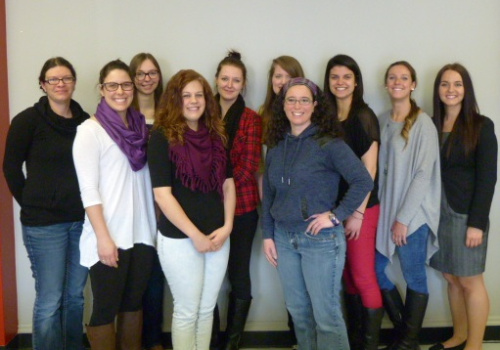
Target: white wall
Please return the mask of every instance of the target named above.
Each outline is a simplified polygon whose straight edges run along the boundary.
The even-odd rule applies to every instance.
[[[285,54],[295,56],[304,66],[307,76],[321,84],[327,60],[335,54],[345,53],[354,57],[361,66],[365,81],[366,99],[378,114],[389,106],[382,84],[384,69],[395,60],[406,59],[414,65],[419,76],[419,84],[414,97],[424,110],[431,114],[432,82],[437,71],[444,63],[459,61],[469,69],[473,78],[481,111],[493,119],[500,129],[499,83],[500,79],[500,2],[496,0],[471,1],[429,0],[412,1],[390,0],[381,1],[365,0],[352,1],[328,0],[307,1],[287,0],[213,0],[209,1],[191,0],[180,1],[92,0],[83,1],[49,0],[44,1],[6,0],[7,18],[10,105],[12,117],[39,99],[37,77],[44,61],[58,54],[70,60],[78,71],[78,82],[75,97],[89,113],[94,113],[98,97],[96,87],[99,69],[107,62],[118,57],[128,62],[135,53],[145,51],[153,53],[159,60],[165,76],[169,77],[181,68],[193,68],[212,80],[217,63],[230,47],[240,50],[249,70],[249,84],[246,96],[247,104],[256,109],[263,102],[268,69],[272,58]],[[248,330],[273,330],[286,329],[286,316],[277,274],[265,261],[261,251],[259,233],[254,244],[252,268],[254,302],[247,326]],[[490,325],[500,325],[500,274],[495,270],[500,264],[500,220],[499,216],[500,198],[497,193],[492,206],[490,248],[487,264],[486,279],[491,298]],[[16,242],[20,332],[30,332],[34,288],[16,214]],[[444,285],[438,273],[429,268],[430,302],[424,326],[438,326],[451,325]],[[402,276],[395,270],[400,282]]]

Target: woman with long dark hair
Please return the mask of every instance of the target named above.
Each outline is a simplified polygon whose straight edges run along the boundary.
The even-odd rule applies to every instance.
[[[162,97],[161,106],[156,118],[148,148],[148,156],[155,199],[161,211],[158,227],[158,250],[160,261],[174,299],[172,330],[173,349],[209,349],[214,307],[226,272],[229,253],[229,236],[232,230],[236,198],[231,166],[225,147],[227,140],[216,101],[206,80],[198,73],[192,70],[181,70],[171,78]]]
[[[450,339],[432,346],[432,350],[448,349],[459,350],[463,349],[477,350],[481,348],[489,311],[489,300],[483,277],[486,259],[489,223],[488,218],[497,178],[497,161],[498,146],[492,121],[479,113],[471,78],[465,67],[457,63],[445,65],[437,74],[434,85],[434,120],[440,137],[441,149],[441,177],[442,181],[441,214],[438,234],[440,249],[431,259],[431,266],[442,272],[448,284],[448,296],[452,317],[454,334]]]
[[[324,82],[324,92],[336,108],[338,117],[344,129],[344,139],[365,166],[374,180],[374,188],[352,215],[345,220],[344,224],[347,241],[347,248],[346,261],[343,278],[345,285],[345,300],[348,331],[351,350],[377,350],[378,336],[383,313],[382,299],[375,271],[375,244],[377,227],[380,209],[378,197],[378,152],[380,141],[380,131],[377,117],[363,99],[363,81],[359,65],[348,55],[337,55],[329,60],[326,68]],[[339,199],[345,194],[348,188],[345,181],[341,181]]]
[[[3,167],[4,173],[9,189],[21,208],[20,216],[24,243],[28,252],[36,288],[36,295],[33,313],[32,343],[33,349],[42,350],[83,349],[82,339],[83,331],[82,323],[84,302],[83,291],[87,278],[88,270],[80,264],[79,242],[82,231],[84,211],[80,197],[77,178],[73,162],[72,147],[78,126],[90,116],[72,98],[76,83],[76,73],[71,63],[61,57],[55,57],[47,60],[42,68],[38,79],[40,88],[45,94],[33,106],[15,116],[8,131]],[[23,164],[26,164],[26,177],[23,171]]]
[[[425,314],[429,297],[426,270],[426,263],[437,250],[437,231],[439,220],[440,174],[438,138],[436,130],[429,116],[421,110],[411,96],[417,85],[416,70],[406,61],[396,61],[387,68],[384,79],[386,89],[391,101],[391,109],[379,117],[381,132],[381,144],[379,154],[379,187],[380,209],[376,246],[376,271],[386,310],[395,330],[390,349],[399,350],[419,349],[418,336],[420,332]],[[406,284],[406,298],[404,304],[396,286],[385,275],[385,269],[397,253]]]

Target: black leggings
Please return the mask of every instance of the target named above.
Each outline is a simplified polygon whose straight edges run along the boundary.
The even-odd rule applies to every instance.
[[[142,297],[146,288],[150,275],[155,251],[154,247],[142,244],[135,244],[133,248],[125,250],[118,249],[119,259],[118,268],[110,267],[100,262],[96,263],[91,267],[89,272],[93,297],[93,309],[91,318],[89,324],[91,326],[98,326],[108,324],[114,321],[116,315],[121,312],[131,312],[140,310],[142,307]]]
[[[257,209],[253,211],[240,215],[234,217],[233,229],[230,238],[230,252],[228,264],[228,276],[232,290],[232,294],[236,299],[245,300],[251,300],[250,260],[253,241],[257,227],[258,219]]]

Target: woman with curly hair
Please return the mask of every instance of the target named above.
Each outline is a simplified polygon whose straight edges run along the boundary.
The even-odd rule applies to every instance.
[[[161,211],[158,227],[158,251],[161,264],[174,299],[174,307],[172,327],[172,340],[174,349],[209,349],[214,307],[226,271],[229,254],[229,236],[232,230],[236,199],[232,170],[225,147],[227,141],[217,103],[207,82],[200,74],[192,70],[181,70],[171,78],[162,97],[161,106],[154,124],[148,148],[148,156],[155,199]]]
[[[283,287],[287,308],[293,318],[299,349],[331,349],[333,343],[339,349],[349,349],[346,329],[341,310],[339,296],[342,272],[344,266],[346,243],[342,222],[357,209],[373,186],[373,182],[365,167],[342,139],[340,124],[331,106],[317,85],[305,78],[293,78],[284,86],[274,105],[275,109],[268,130],[268,151],[264,177],[263,222],[264,251],[268,261],[277,268]],[[339,182],[342,177],[348,182],[349,190],[337,205]]]
[[[347,240],[347,248],[346,261],[343,278],[346,287],[344,296],[349,337],[351,350],[377,350],[378,336],[383,314],[382,299],[375,271],[375,241],[380,208],[378,197],[377,175],[378,152],[380,141],[380,133],[378,121],[376,115],[363,99],[363,81],[360,69],[355,60],[346,55],[335,55],[328,63],[325,71],[324,84],[325,93],[337,109],[337,113],[345,133],[345,141],[363,163],[374,180],[374,188],[352,215],[348,217],[344,223]],[[340,199],[347,190],[347,184],[341,180]]]
[[[497,177],[497,161],[498,145],[492,120],[479,113],[471,77],[465,67],[457,63],[445,65],[438,73],[434,85],[434,121],[437,127],[441,143],[441,176],[443,189],[441,199],[441,215],[438,234],[440,249],[433,257],[430,264],[434,268],[442,272],[448,284],[448,296],[452,317],[454,334],[451,338],[430,348],[434,350],[442,350],[481,349],[489,310],[489,300],[483,277],[486,259],[490,210]]]
[[[419,349],[418,337],[425,314],[429,296],[427,282],[426,263],[438,248],[436,235],[439,221],[440,179],[439,152],[437,132],[429,116],[421,110],[411,96],[417,84],[415,69],[407,61],[399,61],[391,64],[387,69],[385,75],[385,87],[390,98],[392,109],[378,117],[381,128],[381,143],[379,155],[379,183],[380,213],[377,235],[376,271],[383,298],[385,308],[394,326],[395,335],[390,349],[399,350]],[[406,299],[404,304],[396,286],[385,275],[385,269],[397,253],[406,284]]]

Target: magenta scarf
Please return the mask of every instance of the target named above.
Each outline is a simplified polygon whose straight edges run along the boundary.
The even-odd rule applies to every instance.
[[[97,108],[95,115],[97,119],[111,138],[119,147],[127,157],[133,171],[137,171],[141,169],[145,166],[147,160],[146,156],[146,152],[148,137],[148,131],[145,122],[145,117],[139,112],[133,108],[128,108],[127,113],[127,120],[129,125],[128,129],[125,124],[117,112],[108,105],[103,97]]]
[[[170,146],[170,158],[177,166],[176,177],[180,179],[182,184],[186,187],[194,191],[199,191],[207,193],[216,189],[222,195],[222,185],[226,178],[227,153],[219,136],[211,136],[205,124],[200,122],[198,131],[194,131],[188,127],[184,135],[184,144],[177,143]]]

